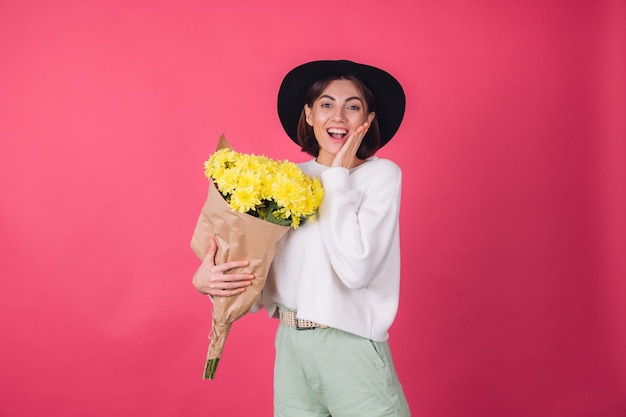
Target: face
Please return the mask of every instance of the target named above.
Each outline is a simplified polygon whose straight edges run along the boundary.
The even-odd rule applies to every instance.
[[[351,80],[334,80],[324,89],[319,98],[315,100],[311,107],[305,105],[306,122],[312,127],[320,148],[317,160],[321,164],[330,166],[337,152],[341,149],[348,137],[355,132],[357,128],[367,121],[368,115],[365,102],[360,91]]]

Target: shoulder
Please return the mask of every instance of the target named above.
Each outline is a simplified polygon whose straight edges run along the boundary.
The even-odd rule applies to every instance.
[[[299,167],[303,169],[306,168],[308,168],[315,165],[315,161],[314,159],[310,159],[305,161],[299,162],[294,163]]]
[[[365,164],[371,164],[371,166],[377,168],[375,169],[383,170],[400,173],[401,171],[400,167],[393,161],[389,159],[383,158],[375,157],[371,159]]]
[[[325,168],[316,163],[315,159],[312,159],[304,162],[297,163],[297,165],[306,175],[311,176],[319,177]]]
[[[397,181],[401,179],[402,174],[401,169],[394,161],[385,158],[373,157],[354,170],[353,174],[366,176],[372,180],[379,182]]]

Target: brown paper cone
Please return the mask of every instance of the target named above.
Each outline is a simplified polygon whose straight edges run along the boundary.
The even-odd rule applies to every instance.
[[[203,379],[214,379],[216,370],[221,356],[221,352],[223,351],[226,339],[231,328],[231,324],[222,325],[213,317],[212,324],[212,329],[210,335],[210,343],[205,364],[203,375]]]
[[[218,248],[215,258],[216,264],[237,260],[247,260],[251,263],[247,267],[230,271],[236,273],[244,270],[255,275],[251,286],[247,287],[243,293],[230,297],[213,296],[213,318],[211,342],[207,356],[207,360],[217,359],[221,357],[228,331],[224,332],[224,329],[229,329],[233,322],[240,318],[248,312],[263,289],[271,263],[275,255],[278,241],[289,230],[289,226],[280,226],[244,213],[233,211],[216,188],[213,181],[209,181],[208,197],[201,211],[191,242],[191,247],[200,259],[204,259],[209,248],[211,236],[215,238]],[[218,146],[231,147],[222,135]]]

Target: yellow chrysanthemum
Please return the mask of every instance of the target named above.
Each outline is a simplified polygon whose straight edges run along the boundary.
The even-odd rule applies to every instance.
[[[322,185],[318,179],[307,177],[297,165],[287,160],[277,161],[266,157],[249,154],[241,154],[229,149],[221,149],[213,154],[204,164],[205,176],[214,181],[218,189],[233,210],[254,215],[260,218],[279,224],[288,225],[293,228],[298,228],[302,222],[308,219],[312,219],[320,205],[324,195]]]
[[[237,187],[238,173],[236,170],[230,169],[225,169],[220,176],[213,176],[217,187],[222,194],[232,194]]]
[[[258,193],[256,193],[253,187],[239,187],[231,194],[229,204],[234,210],[244,213],[254,209],[262,202],[258,197]]]
[[[293,181],[286,175],[277,175],[275,181],[272,185],[272,195],[277,204],[289,211],[302,211],[305,204],[306,196],[304,192],[304,188],[299,182]]]

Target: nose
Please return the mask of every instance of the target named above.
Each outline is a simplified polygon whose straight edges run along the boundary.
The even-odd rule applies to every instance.
[[[340,106],[336,106],[333,113],[333,120],[336,121],[343,121],[347,118],[345,116],[344,109]]]

